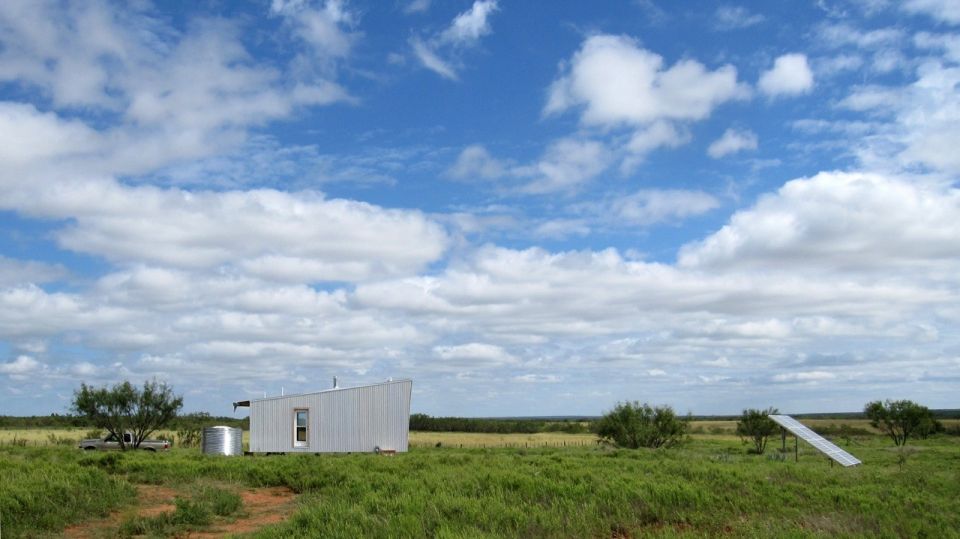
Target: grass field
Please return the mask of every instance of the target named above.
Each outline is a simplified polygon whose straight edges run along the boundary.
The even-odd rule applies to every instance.
[[[866,463],[856,468],[831,467],[826,459],[802,444],[799,464],[776,455],[748,456],[745,444],[727,435],[698,435],[680,447],[668,450],[614,450],[592,444],[534,448],[459,448],[457,444],[482,439],[484,435],[415,433],[410,441],[427,445],[440,441],[441,447],[413,447],[409,453],[385,458],[367,454],[313,456],[299,455],[226,458],[200,455],[197,449],[177,449],[168,453],[87,453],[65,446],[0,446],[0,521],[3,537],[57,536],[67,525],[86,521],[136,505],[139,484],[201,492],[211,483],[228,492],[250,487],[287,487],[297,494],[296,508],[287,519],[252,532],[256,537],[552,537],[731,536],[772,537],[826,536],[955,537],[960,533],[960,438],[943,436],[912,443],[906,452],[896,451],[884,437],[857,436],[842,444]],[[185,495],[168,514],[124,521],[106,535],[115,536],[180,534],[237,516],[216,517],[211,504],[193,494]],[[511,435],[488,442],[517,443],[526,435]],[[582,436],[554,434],[562,442],[580,440]]]

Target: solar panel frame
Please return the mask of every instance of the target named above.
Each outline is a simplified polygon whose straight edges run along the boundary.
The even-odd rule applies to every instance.
[[[768,415],[769,418],[799,438],[803,440],[833,460],[846,467],[862,464],[861,461],[849,453],[818,434],[790,416],[786,415]]]

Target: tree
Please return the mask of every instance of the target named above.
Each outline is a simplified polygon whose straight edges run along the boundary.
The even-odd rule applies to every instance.
[[[126,381],[110,387],[105,386],[97,388],[82,383],[80,389],[74,392],[72,410],[85,417],[96,426],[107,431],[118,439],[122,450],[128,449],[122,434],[128,431],[132,434],[131,444],[135,450],[152,433],[173,419],[182,407],[183,401],[182,396],[175,396],[172,387],[165,382],[145,381],[142,390]]]
[[[879,401],[870,402],[865,405],[864,412],[873,427],[881,430],[893,440],[896,446],[904,446],[912,436],[923,436],[930,433],[934,429],[937,422],[928,408],[908,400],[893,401],[889,399],[883,402]]]
[[[737,423],[736,433],[744,439],[752,439],[754,446],[754,452],[757,454],[763,454],[767,444],[768,438],[777,433],[779,426],[767,416],[778,413],[777,409],[772,407],[765,410],[751,409],[743,410],[742,414]]]
[[[688,421],[678,417],[670,406],[662,406],[652,407],[648,404],[630,401],[616,404],[615,408],[602,417],[597,424],[597,433],[603,439],[619,446],[631,448],[648,447],[653,448],[673,446],[682,440],[687,431]]]

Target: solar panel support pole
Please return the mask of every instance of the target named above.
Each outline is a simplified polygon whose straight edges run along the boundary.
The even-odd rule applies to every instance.
[[[795,436],[795,462],[798,462],[798,458],[799,452],[798,448],[799,446],[799,436]]]
[[[785,428],[781,427],[781,431],[782,447],[781,453],[785,453],[786,451],[786,445],[787,431]]]

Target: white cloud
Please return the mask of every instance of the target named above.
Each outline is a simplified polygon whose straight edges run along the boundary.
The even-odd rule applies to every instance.
[[[41,113],[33,105],[7,102],[0,102],[0,159],[9,166],[14,166],[62,159],[98,150],[100,146],[100,135],[81,122],[63,120],[53,113]]]
[[[904,87],[867,86],[856,88],[840,103],[846,108],[870,113],[875,117],[891,121],[878,122],[866,136],[861,135],[850,141],[857,150],[857,155],[868,167],[901,170],[917,164],[936,170],[951,173],[960,172],[960,154],[952,149],[960,145],[960,67],[944,65],[938,62],[928,62],[918,68],[916,81]]]
[[[772,377],[772,381],[781,383],[788,382],[816,382],[836,379],[836,377],[833,373],[825,371],[808,371],[802,372],[777,374]]]
[[[906,37],[906,33],[901,28],[883,28],[864,31],[845,23],[821,25],[817,31],[819,42],[834,47],[852,46],[862,50],[874,51],[887,49],[896,45]]]
[[[347,56],[356,37],[344,29],[355,24],[355,15],[344,8],[344,3],[337,0],[327,0],[318,8],[313,8],[305,2],[286,2],[275,0],[271,6],[271,12],[285,17],[296,28],[296,32],[299,37],[311,45],[311,51],[313,55],[323,57],[343,57]]]
[[[26,355],[20,355],[13,361],[5,363],[0,363],[0,374],[5,374],[17,377],[20,377],[42,370],[44,366],[33,358]]]
[[[907,12],[925,14],[938,20],[950,24],[960,24],[960,5],[954,0],[908,0],[900,6]]]
[[[474,342],[465,344],[449,346],[437,346],[433,348],[434,355],[441,359],[444,366],[452,366],[472,368],[479,368],[504,365],[516,362],[516,358],[505,351],[502,347],[494,345]]]
[[[705,213],[719,206],[718,201],[709,194],[699,191],[677,190],[641,190],[632,194],[615,199],[611,204],[610,210],[612,215],[623,224],[646,226],[661,222],[681,219]]]
[[[0,287],[31,283],[35,284],[60,280],[68,275],[66,268],[59,264],[51,264],[35,261],[11,259],[0,254]]]
[[[938,49],[943,51],[946,59],[956,63],[960,63],[960,35],[952,34],[935,34],[927,32],[920,32],[914,35],[914,43],[918,48],[929,49]]]
[[[496,0],[476,0],[470,9],[456,16],[448,28],[426,40],[413,36],[409,41],[414,54],[424,67],[450,80],[458,80],[457,72],[460,67],[460,57],[463,49],[479,46],[480,38],[492,32],[488,19],[498,8]]]
[[[445,78],[452,80],[458,80],[456,70],[447,62],[440,58],[430,45],[417,38],[413,38],[409,41],[416,57],[419,59],[423,66]]]
[[[723,5],[718,7],[714,16],[716,27],[720,30],[732,30],[746,28],[759,24],[765,20],[764,16],[750,11],[742,6]]]
[[[563,380],[562,376],[550,374],[531,374],[524,374],[515,376],[511,379],[516,382],[527,383],[556,383]]]
[[[487,18],[498,9],[497,0],[476,0],[470,9],[456,16],[449,27],[440,34],[439,38],[441,42],[462,46],[475,44],[481,37],[490,33],[491,29]]]
[[[601,142],[566,138],[554,142],[546,150],[541,158],[535,165],[516,170],[519,174],[533,177],[532,181],[523,187],[523,192],[539,194],[573,190],[603,172],[612,161],[612,154]]]
[[[431,4],[431,0],[412,0],[406,4],[403,9],[404,13],[410,14],[415,13],[424,13],[429,9]]]
[[[922,272],[929,272],[928,277],[940,279],[955,267],[960,253],[960,191],[934,184],[929,185],[900,178],[861,173],[824,172],[811,178],[794,180],[784,185],[777,193],[762,197],[754,207],[736,213],[722,229],[705,239],[683,247],[678,258],[682,267],[710,270],[737,268],[765,271],[795,272],[800,264],[809,272],[858,272],[881,273],[889,277],[908,273],[919,279]]]
[[[758,88],[765,94],[772,97],[797,95],[807,93],[813,88],[814,82],[813,74],[807,62],[807,57],[802,54],[785,54],[776,59],[773,67],[769,70],[762,73],[758,82]]]
[[[441,256],[448,240],[442,228],[416,211],[390,210],[360,202],[325,198],[317,192],[289,193],[273,190],[211,192],[126,186],[109,180],[65,181],[35,185],[33,189],[18,188],[5,194],[0,207],[33,216],[73,219],[75,223],[55,233],[60,244],[71,250],[101,255],[116,261],[147,261],[185,268],[213,268],[225,264],[239,265],[263,275],[294,275],[311,280],[363,280],[377,276],[413,272]]]
[[[711,158],[718,159],[727,155],[745,150],[755,150],[758,146],[758,142],[756,134],[749,130],[740,130],[732,128],[728,128],[719,139],[715,140],[708,148],[707,153]]]
[[[506,167],[504,163],[490,155],[486,148],[481,145],[470,145],[462,150],[453,166],[448,170],[448,174],[452,177],[460,180],[483,179],[487,180],[501,178],[506,172]]]
[[[666,121],[657,121],[647,126],[636,130],[630,138],[624,149],[627,155],[621,166],[621,170],[626,173],[636,168],[651,151],[661,147],[668,147],[675,148],[687,143],[692,139],[690,133],[686,130]]]
[[[643,125],[659,120],[700,120],[708,117],[715,107],[728,101],[745,97],[746,88],[737,82],[736,69],[728,64],[710,72],[695,60],[682,60],[664,70],[663,57],[639,47],[635,41],[625,36],[597,35],[586,39],[559,78],[552,84],[544,113],[549,114],[560,113],[574,107],[583,107],[581,121],[588,125]]]

